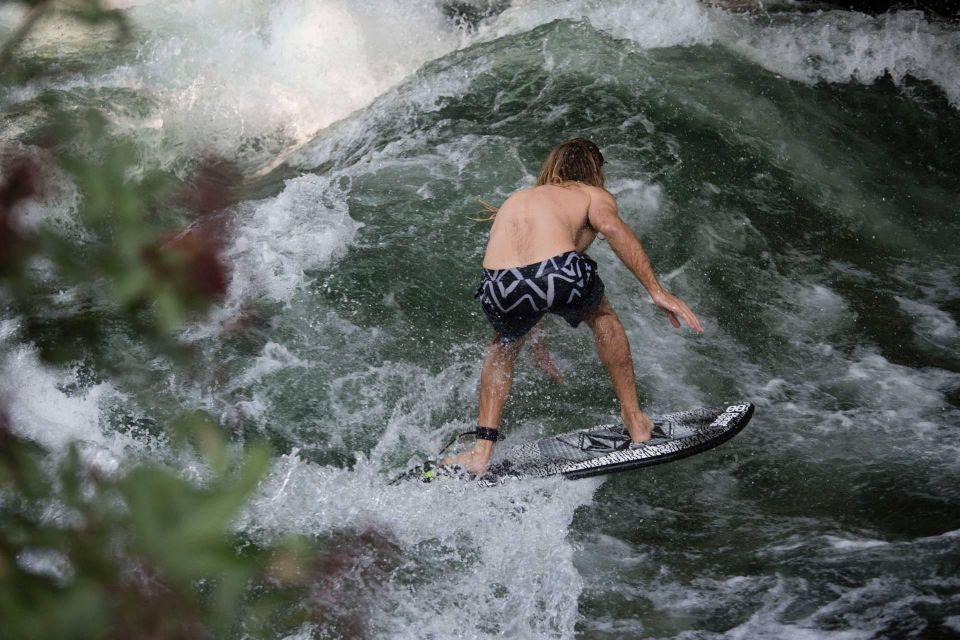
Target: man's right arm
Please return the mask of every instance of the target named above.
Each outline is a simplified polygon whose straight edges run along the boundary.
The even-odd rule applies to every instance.
[[[673,326],[680,327],[678,315],[695,331],[702,333],[703,329],[699,321],[687,305],[664,289],[655,276],[652,266],[639,240],[631,229],[619,216],[615,199],[609,192],[599,188],[590,188],[591,203],[588,212],[589,223],[596,231],[604,236],[615,253],[647,290],[655,304],[668,313]]]

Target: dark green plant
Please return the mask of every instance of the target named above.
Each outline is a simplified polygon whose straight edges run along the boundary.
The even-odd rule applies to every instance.
[[[271,549],[240,555],[227,531],[265,471],[268,457],[264,448],[251,448],[236,465],[228,463],[223,442],[217,442],[216,427],[201,417],[186,419],[180,427],[203,443],[207,462],[218,471],[200,488],[159,466],[141,465],[122,475],[108,476],[85,464],[74,446],[63,461],[54,465],[39,448],[13,435],[8,427],[1,430],[0,483],[6,495],[0,510],[0,618],[5,638],[177,638],[224,634],[234,627],[248,584],[264,570]],[[55,505],[60,516],[52,518],[44,513],[44,507]],[[37,562],[55,569],[38,572]]]
[[[233,525],[267,471],[270,457],[267,446],[247,442],[240,454],[230,445],[221,426],[204,414],[188,414],[167,427],[172,446],[198,452],[209,474],[200,485],[170,469],[148,461],[132,462],[120,472],[107,474],[87,462],[76,445],[63,454],[47,451],[24,436],[32,425],[12,425],[0,397],[0,638],[147,638],[274,637],[310,624],[332,635],[361,635],[365,627],[360,603],[339,607],[338,592],[360,598],[364,589],[349,590],[350,580],[358,581],[353,559],[364,548],[389,564],[395,552],[390,541],[372,532],[343,532],[322,543],[298,537],[259,545],[234,532]],[[182,362],[191,352],[176,339],[175,328],[225,295],[229,270],[220,255],[220,225],[205,223],[229,204],[233,170],[223,162],[201,161],[195,178],[183,185],[166,174],[138,170],[136,150],[128,143],[111,139],[103,119],[96,111],[69,114],[51,104],[55,115],[44,137],[45,155],[0,149],[0,304],[4,316],[18,318],[22,338],[35,345],[42,360],[55,365],[100,352],[103,322],[122,323],[153,352]],[[28,10],[23,24],[0,47],[0,83],[14,83],[35,77],[36,71],[16,60],[16,48],[47,13],[58,12],[90,24],[114,24],[119,40],[130,30],[125,16],[95,0],[68,2],[21,1]],[[17,222],[21,206],[45,191],[43,163],[52,161],[74,183],[81,197],[76,216],[84,231],[84,239],[69,238],[45,226],[27,232]],[[76,300],[53,313],[37,304],[54,289],[49,272],[59,286],[77,291]],[[45,276],[38,276],[38,259],[49,267]],[[384,568],[376,563],[366,573]]]

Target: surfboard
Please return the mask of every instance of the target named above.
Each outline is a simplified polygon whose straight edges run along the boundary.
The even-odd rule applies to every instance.
[[[428,463],[404,474],[396,480],[413,479],[428,482],[447,477],[475,478],[483,487],[498,484],[510,478],[549,477],[559,475],[570,480],[623,472],[674,461],[709,450],[722,444],[740,432],[751,421],[755,406],[747,401],[707,408],[696,408],[652,417],[655,426],[653,439],[643,443],[632,443],[623,424],[603,425],[507,446],[501,455],[496,454],[486,473],[478,477]]]

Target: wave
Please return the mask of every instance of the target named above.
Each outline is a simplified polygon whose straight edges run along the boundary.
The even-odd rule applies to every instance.
[[[149,94],[155,104],[148,114],[117,116],[118,126],[141,134],[162,160],[216,152],[229,157],[263,159],[315,136],[317,132],[372,102],[428,62],[477,43],[523,33],[556,20],[581,20],[639,50],[700,45],[725,47],[762,68],[798,82],[869,83],[888,76],[902,87],[911,76],[939,87],[954,108],[960,108],[960,32],[955,25],[930,21],[920,12],[903,11],[874,17],[851,11],[734,13],[693,0],[656,0],[649,2],[516,0],[512,3],[405,1],[292,0],[271,4],[214,0],[165,2],[142,0],[117,3],[128,11],[137,32],[132,55],[121,54],[114,61],[99,61],[100,70],[61,78],[54,85],[63,90],[122,88]],[[26,50],[50,56],[63,56],[65,43],[82,39],[66,22],[49,21],[37,33]],[[16,13],[8,9],[0,15],[0,24],[15,24]],[[21,102],[41,90],[36,88],[7,97]]]

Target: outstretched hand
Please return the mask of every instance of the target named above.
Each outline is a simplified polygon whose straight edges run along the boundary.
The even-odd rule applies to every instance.
[[[697,317],[687,305],[677,297],[662,289],[659,295],[653,296],[653,300],[656,305],[666,312],[673,327],[681,328],[680,317],[692,330],[703,334],[704,330]]]
[[[553,361],[551,356],[546,346],[543,331],[539,324],[531,331],[530,347],[533,354],[535,362],[540,369],[555,381],[558,385],[564,385],[565,381],[562,374]]]

